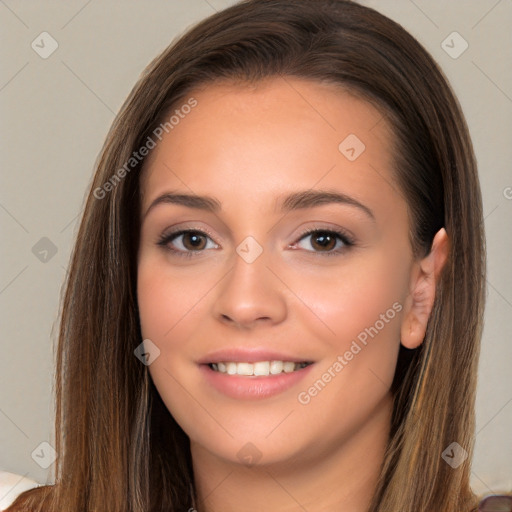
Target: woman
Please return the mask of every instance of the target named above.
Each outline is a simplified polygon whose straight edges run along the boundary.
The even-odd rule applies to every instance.
[[[23,492],[8,510],[132,511],[237,510],[350,510],[356,512],[456,512],[477,510],[479,499],[468,486],[474,429],[475,386],[484,301],[485,255],[481,197],[474,155],[464,117],[444,75],[420,44],[397,24],[373,10],[346,0],[247,0],[214,15],[191,29],[150,64],[126,101],[107,136],[89,194],[73,254],[63,305],[57,365],[56,484]]]

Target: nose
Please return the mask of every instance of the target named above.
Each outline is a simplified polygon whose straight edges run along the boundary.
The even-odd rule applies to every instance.
[[[216,287],[216,295],[213,301],[213,314],[221,322],[239,329],[249,329],[261,324],[270,326],[282,322],[286,317],[287,308],[286,303],[286,286],[276,273],[269,266],[264,251],[256,260],[249,263],[237,254],[232,267],[221,281],[220,286]]]

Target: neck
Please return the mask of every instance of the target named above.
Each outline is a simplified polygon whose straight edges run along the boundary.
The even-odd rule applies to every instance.
[[[191,449],[197,498],[195,507],[198,512],[260,512],[265,509],[278,510],[282,512],[330,512],[334,510],[346,510],[352,512],[366,512],[368,508],[377,483],[388,439],[393,400],[387,396],[364,425],[351,435],[340,440],[336,445],[321,449],[314,446],[286,461],[264,465],[245,466],[219,457],[191,441]]]

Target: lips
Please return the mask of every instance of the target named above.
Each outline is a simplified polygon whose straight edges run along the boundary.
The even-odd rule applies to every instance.
[[[224,396],[237,399],[263,399],[282,393],[298,384],[311,370],[315,362],[307,355],[300,355],[260,348],[237,347],[221,349],[211,352],[197,361],[200,370],[206,382]]]
[[[315,361],[309,356],[299,356],[295,354],[260,348],[243,348],[237,347],[235,348],[227,348],[217,350],[206,355],[197,361],[198,364],[209,364],[229,361],[239,363],[256,363],[262,361],[280,361],[298,363],[311,363]]]
[[[199,369],[202,376],[207,387],[204,389],[209,391],[212,389],[221,395],[232,399],[243,400],[250,400],[265,399],[283,393],[296,387],[310,372],[315,365],[313,364],[297,370],[287,373],[283,372],[275,375],[259,376],[252,375],[248,376],[235,374],[231,375],[213,370],[208,364],[200,364]]]

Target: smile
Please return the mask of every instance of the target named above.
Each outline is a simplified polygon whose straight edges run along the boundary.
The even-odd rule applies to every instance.
[[[253,363],[245,362],[235,362],[229,361],[225,362],[211,363],[208,366],[213,370],[217,372],[229,375],[248,376],[262,376],[277,375],[283,373],[291,373],[306,367],[313,363],[307,362],[302,362],[298,363],[290,361],[261,361]]]
[[[315,367],[315,363],[274,360],[250,362],[218,361],[220,362],[199,364],[199,369],[209,389],[213,389],[222,395],[235,399],[252,400],[269,398],[282,393],[298,385],[311,371]]]

